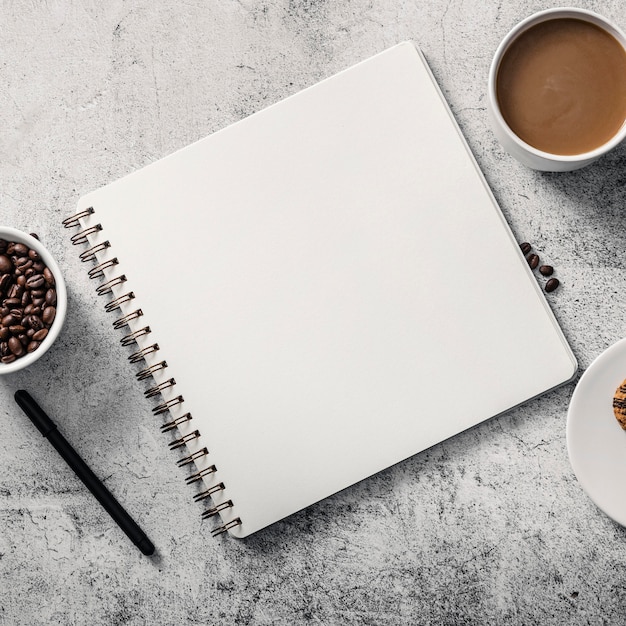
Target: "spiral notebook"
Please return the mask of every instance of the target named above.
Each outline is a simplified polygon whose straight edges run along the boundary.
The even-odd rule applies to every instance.
[[[146,392],[176,458],[204,517],[215,517],[211,532],[244,537],[572,378],[576,368],[574,357],[483,178],[420,52],[410,43],[402,43],[82,198],[66,225],[79,227],[73,238],[107,302],[140,379],[151,381]]]

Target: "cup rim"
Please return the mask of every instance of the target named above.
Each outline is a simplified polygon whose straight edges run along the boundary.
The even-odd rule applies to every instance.
[[[608,141],[594,149],[586,152],[572,155],[562,155],[541,150],[524,141],[510,127],[502,115],[497,97],[496,89],[497,75],[503,55],[513,41],[524,32],[535,25],[552,19],[565,18],[578,18],[598,26],[613,36],[626,51],[626,35],[617,25],[603,16],[590,10],[573,7],[556,7],[537,12],[520,21],[504,36],[495,52],[490,66],[488,82],[488,93],[493,114],[510,139],[523,149],[536,156],[549,161],[564,163],[575,163],[594,160],[608,152],[620,143],[626,138],[626,118],[616,134]]]
[[[67,311],[67,291],[65,282],[57,262],[49,251],[39,240],[24,232],[14,228],[0,225],[0,238],[24,243],[39,253],[46,265],[54,275],[57,295],[56,316],[48,334],[37,349],[23,356],[8,364],[0,363],[0,376],[16,372],[29,366],[43,356],[53,344],[63,328]]]

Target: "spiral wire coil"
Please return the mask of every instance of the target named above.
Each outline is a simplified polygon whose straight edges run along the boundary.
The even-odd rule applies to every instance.
[[[95,236],[102,230],[102,225],[99,223],[87,226],[72,236],[71,241],[73,245],[90,244],[90,237]],[[95,244],[79,255],[81,262],[98,261],[98,255],[111,247],[110,241],[106,240]],[[113,294],[115,289],[127,281],[125,274],[119,274],[100,284],[96,289],[97,295]],[[88,275],[90,279],[105,277],[107,271],[120,264],[116,256],[99,263],[89,270]],[[151,410],[155,416],[168,413],[185,402],[182,394],[161,402]],[[190,442],[199,440],[201,434],[197,429],[172,440],[169,444],[171,450],[187,448]],[[66,228],[81,227],[81,220],[88,219],[95,213],[94,207],[89,207],[64,220],[62,225]],[[158,343],[153,343],[130,354],[128,358],[131,363],[139,363],[160,350]],[[111,299],[105,306],[105,312],[113,312],[136,297],[132,290]],[[167,362],[164,360],[145,367],[135,374],[139,381],[153,377],[158,372],[167,368]],[[152,331],[148,325],[124,335],[120,341],[123,346],[136,345],[138,338],[149,335]],[[174,378],[170,378],[151,387],[144,392],[146,398],[156,397],[177,384]],[[177,429],[192,420],[191,413],[186,413],[161,425],[161,432],[166,433]],[[122,329],[144,314],[140,307],[116,319],[113,323],[114,329]],[[194,495],[194,501],[202,501],[224,491],[226,487],[222,481]],[[187,484],[193,484],[218,472],[214,464],[197,471],[186,478]],[[233,507],[233,500],[226,500],[202,512],[202,519],[208,519]],[[178,460],[178,467],[190,465],[209,454],[208,449],[203,447]],[[219,526],[211,531],[213,536],[220,535],[242,524],[241,519],[237,517]]]

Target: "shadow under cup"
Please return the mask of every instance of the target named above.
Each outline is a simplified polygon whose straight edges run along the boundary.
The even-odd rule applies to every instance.
[[[568,171],[586,166],[619,144],[626,136],[626,38],[619,28],[597,14],[582,9],[563,8],[542,11],[521,22],[508,33],[496,51],[490,68],[488,90],[488,113],[494,133],[504,148],[519,161],[534,169],[549,171]]]

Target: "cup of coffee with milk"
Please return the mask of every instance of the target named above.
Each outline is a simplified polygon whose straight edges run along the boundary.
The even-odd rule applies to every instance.
[[[557,8],[539,12],[522,21],[509,32],[499,46],[492,61],[488,83],[488,113],[495,135],[506,150],[520,162],[534,169],[546,171],[566,171],[578,169],[592,163],[626,138],[626,37],[617,25],[595,13],[577,8]]]

